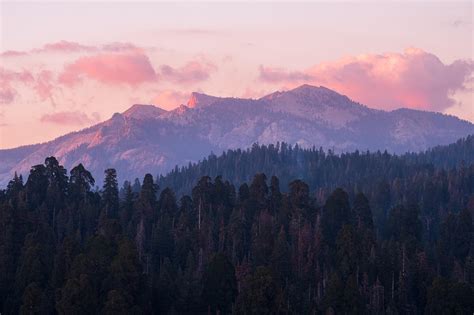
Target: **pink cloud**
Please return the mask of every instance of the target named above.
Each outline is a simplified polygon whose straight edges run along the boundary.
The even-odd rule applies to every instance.
[[[179,68],[174,68],[168,65],[162,65],[160,68],[160,73],[163,78],[170,81],[177,83],[193,83],[207,80],[210,77],[211,73],[217,70],[217,67],[212,63],[208,61],[203,60],[201,61],[191,61]]]
[[[17,57],[21,56],[28,55],[28,53],[23,51],[8,50],[1,53],[0,54],[1,57]]]
[[[470,61],[457,60],[451,64],[444,64],[437,56],[419,49],[409,48],[402,53],[370,54],[344,58],[338,61],[322,63],[300,72],[296,71],[291,72],[276,68],[260,67],[260,80],[271,83],[282,83],[294,86],[303,83],[323,85],[347,95],[356,100],[375,108],[390,109],[405,107],[427,110],[442,111],[455,104],[452,96],[455,91],[467,89],[470,78],[474,69],[474,63]]]
[[[18,94],[15,85],[19,83],[22,84],[29,84],[34,82],[34,78],[32,74],[27,70],[19,71],[14,71],[10,70],[0,67],[0,104],[8,104],[12,103],[15,99],[16,95]]]
[[[260,72],[260,79],[267,82],[272,83],[300,81],[307,81],[312,79],[311,75],[307,74],[303,72],[293,71],[287,71],[282,68],[277,68],[260,66],[259,70]]]
[[[170,90],[159,91],[158,93],[150,102],[162,108],[167,109],[172,109],[182,104],[185,104],[189,97],[190,97],[190,93],[183,93],[178,91]]]
[[[54,105],[53,92],[55,88],[54,80],[54,76],[52,72],[47,70],[43,70],[37,73],[33,73],[26,70],[18,71],[14,71],[2,68],[0,68],[0,103],[7,104],[12,103],[17,95],[18,95],[17,90],[20,86],[25,86],[34,90],[42,102],[49,98]]]
[[[192,36],[199,36],[203,35],[207,36],[212,35],[221,35],[219,36],[225,35],[225,32],[216,30],[197,28],[183,28],[181,29],[171,29],[163,30],[158,32],[159,34],[163,33],[167,33],[175,35]]]
[[[17,93],[16,90],[9,86],[4,86],[0,87],[0,104],[9,104],[13,102]]]
[[[25,70],[19,71],[14,71],[10,70],[0,67],[0,82],[2,83],[16,81],[24,82],[25,83],[34,81],[33,75],[29,71]]]
[[[54,104],[53,95],[54,84],[53,83],[53,73],[50,71],[44,70],[40,72],[39,72],[36,77],[35,87],[34,88],[42,101],[47,100],[45,99],[50,99],[53,104]]]
[[[142,49],[130,43],[116,42],[111,43],[100,46],[96,46],[86,45],[75,42],[64,40],[59,41],[51,43],[47,43],[40,48],[35,48],[28,51],[22,51],[10,50],[0,53],[0,57],[15,57],[41,53],[67,53],[88,52],[90,53],[103,51],[104,52],[114,52],[137,51],[141,51]]]
[[[40,119],[41,122],[55,124],[60,125],[64,125],[81,126],[91,124],[99,121],[100,117],[98,113],[94,113],[90,116],[82,112],[78,111],[61,111],[63,112],[58,112],[50,114],[43,115]]]
[[[80,44],[80,43],[63,40],[57,42],[45,44],[41,49],[35,49],[32,51],[43,52],[79,52],[83,51],[88,52],[107,51],[116,52],[131,51],[142,50],[133,44],[126,42],[114,42],[102,45],[103,46],[93,46]]]
[[[144,82],[155,81],[157,77],[148,57],[142,53],[138,52],[121,54],[113,53],[105,53],[79,58],[71,64],[66,65],[63,72],[59,75],[59,82],[68,86],[72,86],[78,83],[84,78],[92,79],[105,84],[120,84],[137,85]]]
[[[142,51],[142,49],[138,47],[133,44],[129,43],[118,42],[114,42],[112,43],[106,44],[102,46],[102,49],[106,51],[116,52],[131,51]]]
[[[21,51],[11,50],[5,51],[0,54],[0,57],[16,57],[40,53],[51,53],[49,52],[58,53],[62,53],[85,52],[91,52],[99,50],[97,47],[84,45],[74,42],[63,40],[51,43],[44,44],[42,48],[37,48],[27,51]]]
[[[44,45],[42,49],[38,50],[41,52],[69,52],[90,51],[94,51],[98,49],[96,47],[84,45],[74,42],[64,40],[60,40],[62,41],[52,43],[48,43]]]

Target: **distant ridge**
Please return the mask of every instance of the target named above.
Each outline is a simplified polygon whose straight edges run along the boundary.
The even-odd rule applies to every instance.
[[[148,172],[155,174],[167,172],[176,165],[184,165],[203,158],[211,152],[219,153],[227,149],[246,148],[255,143],[266,144],[281,142],[308,147],[315,146],[342,152],[361,150],[384,150],[397,153],[418,152],[437,145],[449,144],[474,132],[474,125],[453,116],[408,109],[401,109],[388,112],[369,108],[327,88],[304,85],[291,90],[273,93],[256,100],[216,97],[194,92],[187,103],[169,111],[150,105],[136,104],[123,113],[116,113],[110,119],[86,129],[68,134],[46,143],[0,151],[0,185],[5,185],[15,172],[27,175],[31,166],[43,162],[45,157],[54,155],[68,169],[82,162],[98,180],[102,178],[104,169],[111,167],[117,168],[120,179],[134,178]]]
[[[354,189],[354,184],[374,183],[383,179],[379,175],[384,174],[383,180],[403,179],[415,172],[423,173],[430,172],[434,173],[438,170],[449,170],[465,166],[474,165],[474,135],[470,135],[451,144],[434,147],[422,152],[399,155],[390,155],[385,152],[355,152],[339,154],[335,154],[316,148],[302,148],[281,143],[266,145],[255,145],[245,150],[229,150],[219,155],[210,155],[198,162],[175,169],[166,174],[159,177],[158,181],[159,187],[170,187],[178,196],[191,194],[193,186],[204,176],[212,178],[219,176],[225,181],[229,181],[237,187],[244,183],[251,183],[254,174],[264,173],[268,179],[275,175],[279,179],[280,187],[285,192],[292,180],[299,179],[307,183],[312,191],[319,189],[342,187],[350,191]],[[363,189],[360,185],[356,189]]]

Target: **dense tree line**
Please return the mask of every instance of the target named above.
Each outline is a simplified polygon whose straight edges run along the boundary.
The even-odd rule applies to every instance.
[[[402,158],[383,153],[357,153],[338,156],[315,150],[255,146],[251,151],[241,151],[238,176],[233,165],[223,168],[232,170],[242,183],[237,186],[219,176],[201,176],[195,179],[190,193],[179,198],[171,188],[159,184],[149,173],[133,183],[127,182],[119,186],[115,169],[105,170],[103,187],[96,190],[94,177],[80,164],[67,172],[54,157],[47,158],[44,164],[33,166],[27,180],[15,175],[0,195],[0,312],[6,314],[126,314],[223,313],[250,314],[306,313],[471,314],[474,310],[474,244],[473,240],[474,186],[474,164],[461,163],[448,170],[425,162],[418,164],[413,156]],[[289,187],[280,186],[281,178],[257,172],[249,179],[249,174],[259,165],[271,165],[273,156],[265,153],[275,149],[280,160],[276,165]],[[291,161],[296,150],[300,165],[296,171],[317,172],[298,176],[291,167],[285,168],[285,161]],[[176,172],[176,183],[194,180],[184,177]],[[339,182],[345,189],[333,187]]]
[[[213,154],[197,163],[190,163],[182,168],[177,167],[166,175],[158,176],[158,182],[161,187],[171,187],[178,196],[189,194],[199,178],[206,176],[214,177],[220,176],[236,185],[251,181],[254,174],[259,173],[265,173],[268,177],[276,176],[280,179],[284,192],[291,181],[297,178],[306,182],[312,191],[322,188],[331,190],[340,187],[351,189],[353,185],[357,184],[359,190],[366,190],[367,186],[382,180],[404,179],[417,172],[433,172],[437,169],[449,170],[460,165],[469,165],[474,163],[474,134],[446,146],[439,146],[420,153],[407,153],[401,156],[389,154],[385,152],[356,152],[337,154],[330,150],[326,152],[321,148],[302,148],[297,145],[293,146],[283,143],[264,145],[256,144],[245,150],[240,149],[227,151],[218,156]]]

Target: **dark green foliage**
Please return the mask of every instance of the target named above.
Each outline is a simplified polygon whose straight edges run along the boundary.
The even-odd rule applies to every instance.
[[[406,206],[400,205],[393,208],[390,213],[387,225],[387,238],[391,240],[397,240],[403,243],[412,247],[419,245],[421,241],[422,224],[419,218],[419,210],[418,206],[414,205]]]
[[[59,295],[56,299],[56,310],[58,314],[88,314],[96,312],[99,307],[97,294],[89,278],[86,274],[81,274],[79,279],[75,278],[69,279],[61,290]]]
[[[211,259],[203,278],[203,302],[207,309],[214,313],[217,312],[225,314],[231,312],[233,303],[237,294],[237,286],[234,267],[227,257],[221,253],[216,253]]]
[[[329,196],[323,209],[322,222],[323,236],[326,243],[331,246],[334,244],[338,233],[341,227],[345,224],[350,224],[352,220],[351,219],[351,211],[349,203],[349,198],[346,192],[339,188],[338,188]]]
[[[117,178],[117,174],[115,169],[106,169],[105,172],[105,176],[102,194],[102,198],[104,206],[104,213],[107,218],[117,218],[118,214],[119,202],[119,195]]]
[[[105,281],[106,285],[109,289],[107,296],[107,301],[104,307],[104,313],[113,314],[130,314],[134,313],[139,314],[146,310],[145,297],[143,294],[146,290],[141,268],[135,246],[130,240],[123,238],[118,243],[117,255],[113,259],[108,270],[109,274]]]
[[[44,310],[42,306],[43,299],[43,292],[39,285],[35,282],[33,282],[27,286],[24,291],[22,300],[22,304],[20,308],[20,314],[40,314]]]
[[[264,267],[258,267],[253,274],[249,275],[244,281],[241,295],[239,297],[237,304],[237,313],[242,314],[276,314],[280,308],[279,302],[281,302],[281,296],[279,296],[278,287],[272,275],[272,271],[268,268]]]
[[[15,175],[4,191],[0,189],[0,313],[5,314],[224,314],[320,314],[333,312],[337,314],[473,314],[474,262],[473,221],[474,205],[474,166],[466,152],[472,152],[472,136],[455,145],[431,150],[425,153],[396,156],[385,153],[352,153],[339,155],[314,149],[306,150],[284,144],[254,147],[245,151],[231,151],[220,157],[215,156],[159,179],[161,191],[150,174],[144,175],[143,184],[126,182],[119,192],[116,171],[107,169],[102,191],[94,190],[95,181],[81,163],[72,169],[68,178],[65,170],[54,157],[47,158],[44,164],[33,166],[25,185],[21,176]]]
[[[48,179],[46,175],[46,168],[42,163],[31,168],[27,183],[26,184],[26,190],[28,203],[30,208],[35,208],[41,205],[45,201],[48,185]]]
[[[473,243],[474,231],[472,217],[470,212],[466,209],[465,209],[459,213],[457,220],[456,227],[454,231],[454,242],[453,246],[454,256],[461,261],[464,261],[471,249],[474,244]]]
[[[435,278],[432,284],[428,291],[428,299],[426,309],[426,313],[431,314],[472,314],[474,310],[474,290],[467,283],[459,283],[440,278]]]
[[[86,170],[82,164],[75,167],[70,171],[69,186],[69,195],[71,199],[75,199],[80,200],[84,198],[90,191],[90,189],[95,185],[95,181],[90,172]],[[107,188],[114,183],[110,183],[111,178],[106,179],[106,183],[108,180]]]
[[[146,174],[144,178],[143,183],[141,187],[139,200],[145,204],[150,207],[154,207],[155,206],[156,198],[156,194],[158,190],[158,186],[154,183],[153,176],[150,174]]]
[[[219,176],[230,181],[237,187],[244,183],[249,183],[255,174],[264,174],[269,177],[274,176],[278,177],[282,190],[287,191],[288,184],[295,179],[299,179],[307,183],[311,191],[319,189],[332,189],[342,187],[347,190],[352,190],[356,184],[359,191],[367,191],[367,187],[376,184],[379,189],[372,205],[375,209],[380,206],[382,211],[388,211],[389,204],[394,204],[390,199],[392,193],[390,189],[390,183],[398,177],[401,181],[415,173],[432,173],[441,168],[447,171],[453,168],[463,165],[469,166],[474,163],[474,135],[471,135],[451,145],[437,147],[421,153],[408,153],[400,156],[388,154],[387,152],[360,152],[344,153],[337,155],[331,151],[325,152],[320,148],[304,149],[300,147],[281,143],[266,145],[254,145],[248,149],[229,150],[218,157],[212,155],[198,163],[191,164],[175,169],[169,173],[158,178],[158,184],[162,187],[171,187],[177,195],[190,194],[194,185],[204,176],[212,178]]]
[[[373,230],[374,226],[371,208],[370,207],[369,202],[365,195],[360,193],[355,196],[354,204],[353,213],[355,219],[356,220],[352,223],[360,229]]]

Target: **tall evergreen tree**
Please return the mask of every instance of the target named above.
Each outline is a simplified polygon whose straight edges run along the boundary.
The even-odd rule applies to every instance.
[[[118,217],[119,199],[119,194],[116,169],[110,169],[105,170],[105,176],[102,194],[103,196],[104,211],[107,218],[114,218],[114,219]]]

